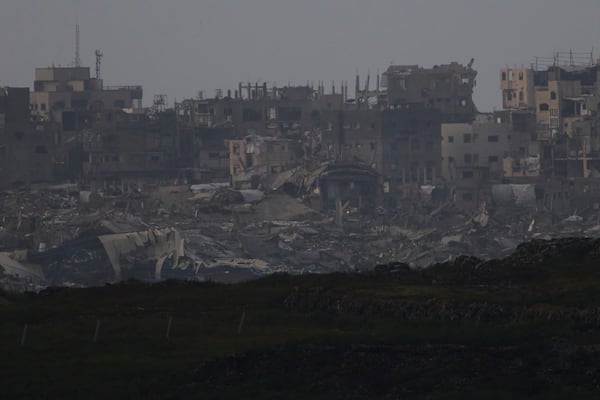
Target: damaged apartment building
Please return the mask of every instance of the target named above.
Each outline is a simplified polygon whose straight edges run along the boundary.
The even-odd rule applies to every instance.
[[[600,143],[598,127],[598,121],[600,117],[600,62],[581,63],[572,54],[566,55],[559,53],[554,56],[550,65],[537,64],[529,68],[505,68],[500,71],[500,78],[503,97],[503,105],[505,109],[530,109],[536,112],[535,144],[531,151],[541,158],[541,166],[543,175],[570,178],[600,177]]]
[[[175,117],[174,123],[166,125],[157,138],[161,148],[140,142],[130,149],[143,149],[146,158],[153,154],[155,158],[146,161],[146,166],[154,160],[159,170],[192,170],[196,182],[221,182],[229,180],[233,187],[256,188],[281,172],[300,166],[310,169],[318,168],[323,162],[344,162],[367,167],[378,175],[378,203],[395,204],[397,199],[418,195],[420,186],[443,184],[441,140],[441,122],[472,121],[476,112],[472,97],[476,74],[471,62],[467,67],[456,62],[431,68],[391,66],[377,82],[376,91],[370,91],[368,77],[363,91],[358,80],[354,99],[348,99],[348,85],[344,83],[326,93],[324,84],[280,87],[263,84],[239,84],[237,90],[217,91],[213,98],[204,99],[202,95],[176,104],[173,110]],[[136,134],[103,135],[101,140],[92,127],[84,131],[89,149],[82,168],[90,176],[110,177],[110,173],[126,170],[129,161],[125,144],[118,141],[124,137],[132,141]],[[148,131],[153,118],[165,118],[165,113],[149,115],[138,109],[114,109],[113,123],[124,127],[134,119],[147,120],[146,124],[138,125],[139,133]],[[119,155],[110,151],[111,147],[122,149]],[[108,126],[103,132],[114,132],[116,128]]]
[[[32,115],[39,119],[55,122],[59,127],[61,134],[61,142],[55,157],[61,161],[63,168],[56,173],[65,178],[76,179],[85,184],[96,177],[89,174],[98,170],[89,166],[101,162],[114,165],[120,161],[120,149],[109,145],[114,141],[117,134],[114,129],[118,119],[118,114],[128,110],[140,110],[143,92],[141,86],[123,86],[113,87],[105,86],[98,68],[95,77],[91,76],[90,68],[81,66],[67,67],[35,68],[34,90],[31,94],[30,106]],[[99,138],[99,131],[104,138]],[[100,146],[101,142],[107,146]]]
[[[394,206],[404,198],[419,199],[423,187],[443,186],[441,128],[443,122],[470,122],[475,118],[476,110],[472,97],[477,73],[472,67],[473,61],[466,66],[455,62],[427,69],[417,66],[390,66],[377,82],[376,92],[369,91],[368,78],[364,92],[358,92],[358,78],[356,102],[348,102],[342,110],[330,110],[323,113],[321,120],[321,129],[323,137],[323,147],[330,159],[345,163],[358,164],[377,172],[379,193],[375,194],[387,206]]]
[[[297,165],[301,148],[298,144],[289,139],[264,136],[250,135],[242,139],[230,140],[229,145],[231,180],[233,188],[255,188],[259,186],[261,180],[268,176],[277,174]]]
[[[91,116],[95,113],[112,110],[140,108],[143,92],[141,86],[125,86],[113,87],[105,86],[97,71],[97,77],[91,77],[90,68],[78,66],[74,67],[54,67],[36,68],[35,73],[34,90],[30,96],[31,114],[41,119],[53,121],[61,127],[64,142],[68,142],[74,138],[78,132],[86,128]]]
[[[347,82],[326,92],[324,83],[280,87],[263,84],[239,84],[236,90],[218,91],[214,97],[189,99],[168,108],[165,96],[156,96],[152,108],[141,108],[142,88],[138,86],[106,87],[98,71],[93,78],[89,68],[80,66],[36,68],[34,90],[22,101],[24,121],[37,121],[33,131],[48,130],[32,154],[47,161],[27,165],[40,165],[39,172],[47,176],[13,177],[2,182],[72,180],[92,191],[116,190],[123,191],[149,183],[173,182],[202,183],[230,181],[233,187],[256,188],[264,181],[297,166],[310,171],[322,168],[323,163],[337,163],[368,170],[363,176],[376,176],[374,194],[377,204],[394,205],[400,199],[419,195],[421,186],[445,185],[441,140],[443,123],[467,123],[475,119],[476,111],[472,96],[477,74],[470,62],[467,66],[455,62],[430,68],[415,66],[391,66],[377,81],[376,90],[370,90],[368,77],[363,91],[357,78],[354,99],[349,98]],[[4,132],[12,122],[7,104],[19,103],[4,100]],[[2,151],[12,154],[5,139],[22,136],[13,133],[3,135]],[[330,176],[348,176],[338,168]],[[9,128],[17,132],[27,132],[23,129]]]
[[[217,91],[216,96],[210,99],[188,99],[176,105],[181,130],[193,139],[193,166],[200,170],[208,180],[230,179],[234,187],[256,187],[261,177],[272,175],[297,165],[314,153],[320,142],[319,126],[321,111],[342,108],[345,100],[345,91],[326,93],[322,83],[316,88],[309,85],[280,87],[249,83],[239,85],[236,91],[229,90],[224,97],[222,91]]]
[[[124,109],[106,111],[96,114],[94,121],[88,128],[80,132],[78,139],[83,157],[81,161],[82,181],[93,190],[112,188],[121,191],[127,191],[149,184],[172,182],[178,179],[189,180],[191,173],[187,168],[189,161],[183,155],[182,145],[183,139],[178,133],[175,113],[171,110],[156,112],[143,109]]]
[[[322,119],[323,146],[331,159],[340,162],[364,166],[376,172],[379,177],[379,190],[383,193],[382,197],[387,205],[394,206],[396,199],[414,194],[421,185],[434,185],[439,181],[441,174],[441,148],[440,115],[438,111],[421,107],[420,109],[350,109],[325,113]]]
[[[539,176],[539,157],[530,157],[531,132],[535,129],[535,114],[526,110],[510,110],[478,114],[473,122],[442,124],[442,173],[444,181],[451,189],[453,201],[461,208],[468,209],[477,208],[483,201],[490,202],[491,184],[501,184],[506,177]]]
[[[535,126],[531,131],[531,139],[529,147],[529,157],[539,159],[539,177],[506,176],[508,182],[534,185],[538,194],[538,202],[548,209],[555,210],[562,207],[572,212],[600,204],[600,181],[596,178],[600,177],[600,133],[598,129],[600,117],[600,61],[594,61],[592,53],[555,53],[552,58],[536,58],[536,62],[530,67],[507,67],[500,70],[499,76],[503,99],[503,107],[508,110],[528,111],[535,115]]]
[[[56,124],[30,115],[30,92],[28,88],[0,88],[0,188],[8,189],[15,188],[40,182],[47,182],[55,179],[55,170],[61,166],[55,155],[60,142],[60,132]]]
[[[443,122],[470,122],[473,118],[477,111],[473,98],[473,91],[476,85],[477,71],[471,68],[475,60],[471,60],[467,66],[454,62],[443,65],[437,65],[431,68],[424,68],[417,65],[392,65],[382,74],[381,85],[385,89],[384,104],[389,107],[396,108],[407,108],[418,104],[428,109],[435,109],[439,111]]]
[[[49,157],[54,160],[54,165],[44,169],[50,175],[40,180],[48,182],[57,179],[77,181],[81,186],[93,190],[126,190],[150,182],[170,181],[182,176],[182,169],[191,165],[191,159],[184,150],[189,148],[188,142],[177,129],[177,116],[173,110],[168,110],[165,103],[142,109],[143,90],[141,86],[105,86],[98,67],[95,78],[91,76],[90,68],[81,66],[67,67],[53,67],[35,69],[34,91],[30,93],[27,108],[28,114],[32,120],[55,126],[57,130],[54,145],[49,152]]]
[[[316,90],[310,86],[276,88],[265,85],[239,85],[238,89],[223,97],[220,91],[214,99],[200,99],[186,100],[181,106],[182,118],[197,130],[195,135],[208,135],[211,130],[224,132],[228,149],[231,180],[236,187],[256,187],[261,179],[298,165],[315,166],[322,162],[332,162],[371,170],[364,176],[377,176],[375,190],[371,190],[378,204],[395,205],[398,199],[418,196],[421,186],[442,184],[441,122],[472,122],[477,111],[472,98],[477,73],[472,67],[473,62],[464,65],[454,62],[427,69],[417,66],[391,66],[377,81],[376,90],[370,90],[368,76],[363,89],[357,76],[354,100],[348,97],[348,84],[343,83],[337,92],[334,85],[328,95],[320,82]],[[225,156],[217,145],[208,156],[215,161]],[[339,168],[335,170],[337,176],[347,176]],[[328,199],[322,204],[332,204]]]
[[[0,90],[0,127],[2,134],[0,145],[0,162],[2,166],[0,183],[4,188],[37,183],[71,180],[85,181],[93,169],[88,166],[101,160],[108,164],[120,162],[122,146],[108,146],[119,134],[115,129],[125,118],[120,118],[121,114],[137,114],[141,108],[142,88],[137,86],[105,87],[99,76],[91,77],[89,67],[53,67],[35,69],[34,92],[26,88],[7,88]],[[136,145],[138,152],[144,153],[147,148]],[[119,169],[120,165],[113,165],[114,169]],[[128,135],[120,135],[121,140]],[[101,142],[105,147],[97,145]]]
[[[232,182],[236,185],[246,185],[258,176],[273,174],[302,163],[309,164],[319,161],[326,161],[345,165],[352,169],[360,168],[368,170],[363,176],[377,176],[376,185],[367,183],[377,204],[396,205],[398,199],[419,196],[421,186],[442,184],[441,137],[441,123],[445,121],[472,121],[476,112],[472,97],[477,73],[472,67],[472,62],[465,66],[456,62],[427,69],[416,66],[391,66],[377,81],[376,90],[370,90],[368,76],[363,90],[357,76],[354,100],[348,98],[348,84],[342,84],[338,94],[334,86],[327,96],[321,83],[316,91],[308,87],[285,88],[268,90],[266,86],[241,86],[234,96],[210,101],[195,100],[196,105],[190,119],[199,118],[207,125],[234,126],[239,139],[229,142]],[[336,177],[347,176],[341,168],[336,168]],[[340,183],[337,179],[336,185],[351,187],[353,182]],[[265,149],[272,149],[276,154],[265,154]],[[248,116],[255,116],[256,121],[246,121]],[[330,199],[325,198],[322,204],[332,204]],[[325,195],[338,192],[325,189]],[[247,98],[240,98],[245,89]],[[203,111],[202,115],[193,114],[198,110]]]

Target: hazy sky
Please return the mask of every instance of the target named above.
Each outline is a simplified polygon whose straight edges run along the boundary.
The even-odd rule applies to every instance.
[[[74,60],[74,34],[77,15],[81,28],[81,51],[84,64],[94,68],[94,49],[102,49],[104,56],[102,74],[106,84],[142,84],[145,90],[145,104],[149,104],[155,93],[167,93],[169,102],[195,96],[199,89],[212,96],[215,88],[234,89],[239,81],[261,81],[304,84],[308,81],[324,80],[330,88],[332,80],[352,82],[357,71],[364,75],[384,70],[390,63],[431,65],[457,61],[464,63],[475,57],[474,68],[480,72],[474,99],[481,111],[488,111],[499,106],[498,69],[506,65],[530,64],[534,56],[551,56],[554,51],[590,51],[595,48],[595,58],[600,58],[600,0],[249,0],[2,0],[0,7],[0,86],[32,86],[35,66],[68,65]]]

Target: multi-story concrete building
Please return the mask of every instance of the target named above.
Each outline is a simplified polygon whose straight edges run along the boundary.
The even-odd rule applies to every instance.
[[[0,88],[0,187],[5,188],[15,187],[40,182],[50,182],[54,179],[59,160],[56,157],[56,148],[60,141],[60,134],[55,124],[30,117],[29,111],[29,88]]]
[[[486,168],[489,179],[499,181],[508,174],[512,176],[518,175],[531,176],[539,176],[539,169],[520,168],[528,164],[526,159],[537,156],[531,152],[537,148],[531,145],[532,137],[535,127],[535,117],[534,112],[513,110],[511,111],[498,111],[493,113],[481,114],[471,123],[442,123],[442,137],[443,177],[448,182],[455,182],[460,180],[459,170],[467,169],[474,167]],[[503,160],[511,159],[511,164],[506,171]]]
[[[501,182],[506,176],[539,176],[539,158],[530,155],[531,134],[535,127],[535,115],[529,111],[516,111],[512,110],[478,115],[473,123],[442,123],[442,173],[445,180],[455,191],[455,202],[464,208],[475,208],[489,195],[489,184]]]
[[[535,75],[533,69],[524,67],[516,68],[509,68],[507,67],[500,70],[500,78],[504,109],[531,109],[535,107]]]
[[[539,154],[542,169],[546,175],[569,177],[581,177],[600,176],[600,133],[596,128],[600,114],[600,64],[580,66],[560,64],[558,55],[555,64],[548,67],[536,69],[502,69],[500,78],[503,91],[503,104],[505,108],[529,108],[535,110],[536,119],[535,142],[537,149],[531,146],[530,152]]]
[[[271,136],[300,134],[318,127],[320,111],[330,109],[342,109],[344,102],[343,94],[325,94],[323,87],[316,89],[308,86],[288,87],[279,88],[275,87],[269,87],[265,84],[255,85],[248,84],[248,86],[242,86],[232,94],[230,90],[225,97],[218,96],[211,99],[189,99],[181,103],[180,108],[181,120],[185,125],[197,127],[231,127],[239,139],[254,134],[261,136]],[[242,95],[243,88],[249,88],[246,96]]]
[[[142,109],[135,110],[128,109],[124,110],[111,110],[95,114],[95,120],[91,121],[89,127],[79,132],[77,136],[78,149],[81,165],[71,165],[71,169],[81,171],[80,179],[94,189],[105,187],[115,187],[125,191],[130,185],[141,186],[147,183],[169,181],[179,178],[186,180],[187,176],[181,176],[182,172],[191,168],[191,162],[181,157],[181,147],[182,139],[178,133],[175,111],[171,110],[156,113]]]
[[[328,110],[338,110],[344,108],[344,95],[340,93],[326,94],[322,84],[316,89],[309,86],[270,87],[266,85],[240,84],[238,90],[227,92],[226,96],[219,95],[211,99],[189,99],[176,106],[181,130],[190,132],[193,138],[193,164],[207,180],[224,179],[223,173],[230,174],[235,186],[256,186],[258,177],[262,174],[269,176],[293,165],[312,151],[308,138],[320,137],[319,131],[321,112]],[[276,153],[267,156],[266,146]],[[251,148],[247,154],[245,148]],[[288,153],[293,148],[293,155]]]
[[[75,132],[84,128],[90,112],[99,112],[110,110],[141,107],[143,89],[139,86],[105,87],[102,80],[90,77],[90,67],[51,67],[47,68],[36,68],[35,73],[34,90],[31,94],[30,100],[32,114],[58,123],[67,136],[72,136]]]
[[[230,160],[229,147],[227,142],[237,138],[232,127],[197,127],[190,129],[190,133],[185,136],[190,136],[192,143],[191,147],[193,154],[191,155],[193,168],[200,174],[200,180],[204,182],[211,181],[217,181],[224,182],[229,180],[230,176]]]
[[[454,62],[449,64],[436,66],[428,69],[413,65],[398,65],[390,66],[382,77],[382,87],[386,89],[387,107],[404,108],[411,105],[421,105],[426,108],[439,110],[443,122],[470,122],[475,116],[477,110],[472,97],[476,81],[477,72],[472,67],[473,61],[466,66]]]
[[[330,111],[322,114],[321,127],[323,138],[323,151],[328,152],[328,158],[346,163],[351,162],[368,166],[380,174],[380,186],[386,201],[391,205],[398,199],[419,191],[420,185],[432,185],[441,181],[441,146],[440,113],[436,110],[413,105],[413,109],[351,109],[340,111]]]

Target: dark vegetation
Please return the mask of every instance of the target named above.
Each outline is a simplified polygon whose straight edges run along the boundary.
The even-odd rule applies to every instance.
[[[504,260],[485,262],[466,257],[415,272],[402,264],[379,266],[369,273],[295,276],[279,275],[237,285],[173,282],[150,285],[134,282],[89,289],[51,289],[38,294],[15,296],[0,293],[0,370],[3,398],[204,398],[339,399],[454,398],[598,398],[600,387],[600,240],[565,239],[551,242],[535,241],[520,247],[514,255]],[[24,326],[28,330],[22,346]],[[170,318],[172,327],[166,339]]]

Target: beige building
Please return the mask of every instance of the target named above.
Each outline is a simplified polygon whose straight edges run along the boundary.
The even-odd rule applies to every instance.
[[[512,109],[535,108],[535,93],[534,89],[535,85],[534,72],[531,68],[519,67],[521,68],[503,68],[500,72],[500,79],[503,98],[503,109]]]
[[[30,96],[30,106],[32,114],[43,119],[54,121],[61,125],[63,131],[68,132],[78,131],[84,127],[87,112],[101,112],[105,110],[114,110],[128,108],[140,108],[143,92],[140,86],[105,87],[102,80],[90,77],[90,67],[51,67],[47,68],[36,68],[35,72],[34,91]]]
[[[450,183],[454,183],[471,179],[475,176],[474,169],[484,169],[488,178],[492,180],[501,180],[503,173],[502,160],[509,155],[511,146],[510,142],[512,138],[511,131],[506,122],[499,116],[495,118],[493,114],[480,114],[473,123],[448,123],[442,124],[442,173],[445,180]]]
[[[600,134],[596,128],[600,117],[600,64],[580,65],[562,65],[557,54],[554,65],[541,69],[525,68],[511,69],[507,68],[500,71],[500,80],[503,93],[503,105],[505,109],[528,108],[535,110],[536,119],[535,136],[537,150],[530,146],[530,155],[538,156],[540,167],[547,175],[585,178],[600,175]],[[508,165],[512,160],[505,160],[505,171],[509,170]]]
[[[531,135],[535,127],[534,113],[527,111],[501,111],[487,114],[479,114],[472,123],[442,123],[442,172],[444,179],[454,190],[454,202],[464,209],[476,207],[487,198],[489,184],[501,182],[505,177],[526,176],[539,176],[539,158],[532,154]]]

